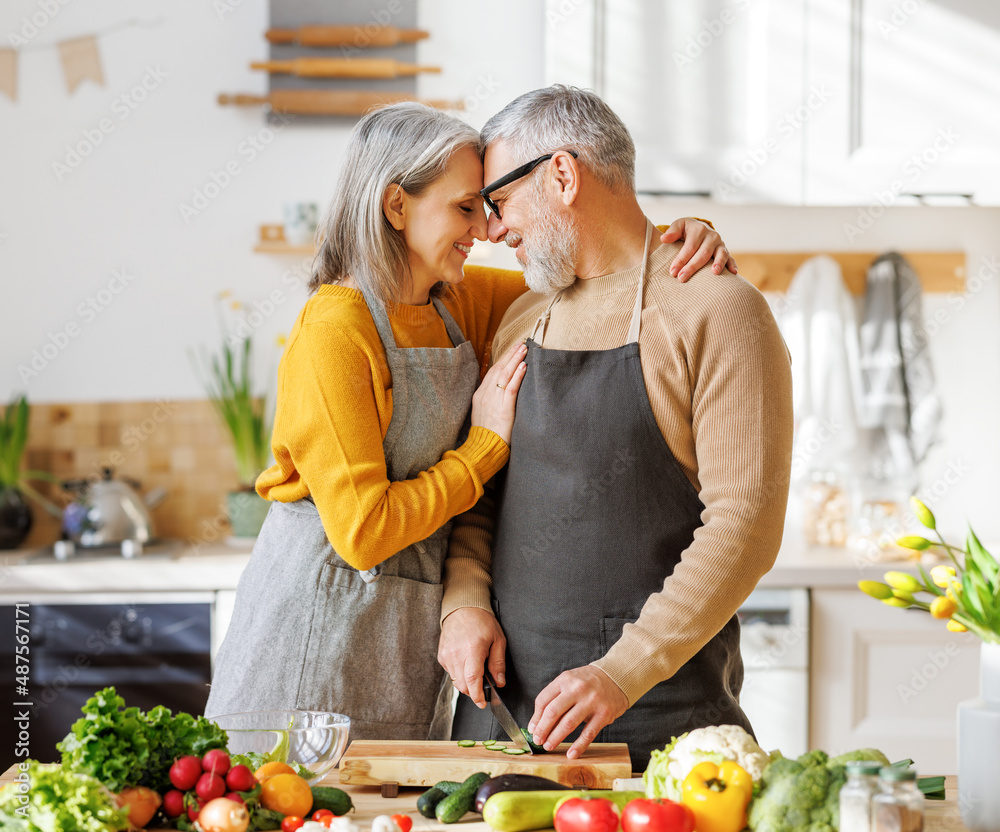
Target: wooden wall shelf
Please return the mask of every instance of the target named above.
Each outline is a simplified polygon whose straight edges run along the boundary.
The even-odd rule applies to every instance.
[[[259,239],[253,250],[257,253],[282,255],[313,256],[316,252],[316,247],[311,243],[300,245],[291,244],[285,239],[283,226],[279,224],[262,224],[259,230]]]
[[[842,269],[845,284],[853,295],[864,295],[867,271],[880,252],[852,252],[780,252],[774,253],[738,252],[733,255],[739,267],[739,274],[763,292],[785,292],[798,268],[808,259],[820,253],[824,253],[836,260]],[[925,292],[960,293],[965,291],[966,257],[964,252],[928,252],[901,252],[917,272]]]

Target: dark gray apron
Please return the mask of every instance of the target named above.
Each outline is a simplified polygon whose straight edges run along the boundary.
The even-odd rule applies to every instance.
[[[592,663],[606,655],[652,594],[659,593],[701,524],[703,504],[666,443],[651,409],[642,373],[638,341],[646,263],[652,228],[649,224],[642,270],[627,343],[619,348],[600,351],[543,349],[544,329],[555,298],[540,320],[542,340],[528,339],[527,372],[519,392],[508,467],[501,478],[492,566],[494,610],[507,638],[505,701],[522,727],[534,713],[534,699],[560,672]],[[723,629],[671,678],[658,684],[596,737],[598,742],[627,742],[634,772],[645,769],[652,749],[661,748],[685,731],[712,724],[735,724],[751,728],[737,701],[743,678],[737,617],[733,616]],[[460,697],[452,735],[456,738],[503,738],[503,731],[486,710],[480,712],[467,697]]]
[[[361,573],[332,550],[315,505],[309,498],[292,503],[272,503],[249,563],[240,578],[232,621],[217,657],[206,714],[292,708],[333,711],[351,716],[352,739],[446,739],[450,728],[452,685],[436,660],[442,592],[441,577],[451,523],[366,572]],[[397,348],[385,307],[368,297],[367,302],[381,339],[392,378],[393,412],[383,445],[390,482],[412,479],[438,462],[444,453],[460,444],[479,374],[475,351],[442,303],[433,299],[455,348]]]

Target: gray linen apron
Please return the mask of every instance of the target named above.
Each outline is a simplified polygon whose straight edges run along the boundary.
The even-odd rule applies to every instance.
[[[590,664],[606,655],[652,594],[660,591],[701,524],[703,504],[666,443],[653,414],[644,383],[638,342],[646,264],[653,225],[648,223],[645,254],[626,345],[601,352],[543,349],[544,331],[555,297],[528,340],[527,372],[519,391],[509,463],[501,478],[492,566],[492,605],[507,639],[505,701],[520,726],[526,726],[534,711],[535,696],[562,671]],[[737,701],[743,676],[736,616],[670,679],[656,685],[596,738],[598,742],[627,742],[634,772],[646,769],[651,751],[686,731],[711,724],[735,724],[751,728]],[[503,738],[503,732],[487,710],[481,712],[464,695],[459,700],[452,737]],[[540,324],[543,338],[534,342]]]
[[[232,621],[218,655],[206,715],[256,710],[293,708],[327,710],[350,715],[352,739],[445,739],[450,728],[452,684],[436,660],[442,592],[441,577],[451,523],[362,574],[333,551],[311,498],[291,503],[273,503],[240,581]],[[433,298],[454,348],[397,348],[385,308],[373,298],[365,298],[380,336],[392,378],[393,412],[383,445],[390,482],[411,479],[435,464],[464,437],[472,397],[479,380],[479,365],[473,348],[443,304]]]

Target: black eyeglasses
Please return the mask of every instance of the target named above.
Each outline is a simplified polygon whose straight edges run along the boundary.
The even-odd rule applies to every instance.
[[[517,168],[494,182],[480,191],[482,197],[490,210],[497,217],[498,221],[502,219],[499,207],[490,196],[491,193],[527,175],[543,162],[551,158],[559,151],[554,151],[533,160]],[[573,150],[567,150],[574,158],[578,158],[578,153]]]

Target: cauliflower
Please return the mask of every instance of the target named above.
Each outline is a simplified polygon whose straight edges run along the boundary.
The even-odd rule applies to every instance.
[[[679,802],[681,795],[681,785],[694,766],[702,762],[709,761],[719,764],[726,760],[735,762],[748,772],[756,785],[761,779],[770,757],[742,727],[734,725],[722,725],[705,727],[691,731],[673,739],[664,750],[653,750],[649,765],[643,775],[646,796],[650,798],[663,797]]]

